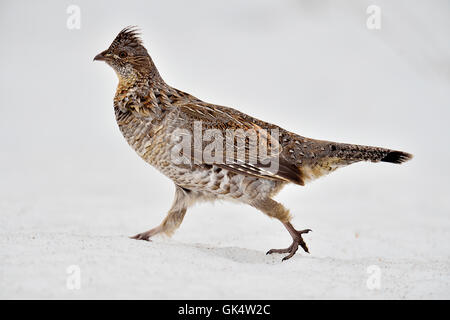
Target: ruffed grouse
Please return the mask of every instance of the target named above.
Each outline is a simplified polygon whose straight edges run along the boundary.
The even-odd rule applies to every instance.
[[[164,82],[142,42],[135,28],[127,27],[118,34],[108,49],[97,55],[94,59],[104,61],[112,67],[120,79],[114,100],[115,115],[120,129],[129,144],[141,158],[155,167],[175,183],[175,199],[166,217],[159,226],[137,235],[131,238],[145,240],[159,233],[172,234],[181,224],[188,207],[200,200],[226,199],[248,204],[283,223],[293,239],[292,245],[285,249],[272,249],[266,253],[287,253],[283,260],[291,258],[296,252],[299,245],[308,253],[308,249],[301,235],[311,229],[297,230],[290,224],[291,216],[288,209],[272,199],[287,183],[303,185],[340,167],[361,161],[401,163],[413,158],[409,153],[381,148],[310,139],[285,130],[275,125],[257,119],[231,108],[208,103],[170,86]]]

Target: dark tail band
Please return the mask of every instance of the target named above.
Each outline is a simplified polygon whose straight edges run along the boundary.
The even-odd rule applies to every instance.
[[[412,159],[413,156],[411,154],[399,151],[391,151],[384,157],[379,161],[386,162],[400,164],[409,160]]]

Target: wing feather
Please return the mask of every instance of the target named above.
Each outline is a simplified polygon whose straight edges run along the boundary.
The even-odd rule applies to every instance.
[[[221,150],[213,150],[221,153],[217,156],[215,155],[213,163],[208,162],[208,164],[212,164],[239,174],[296,183],[300,185],[304,185],[304,181],[302,173],[297,166],[283,156],[283,150],[278,137],[273,134],[272,129],[282,130],[274,125],[268,125],[266,129],[263,126],[264,122],[260,121],[231,108],[208,104],[201,101],[195,102],[190,100],[185,103],[178,103],[179,117],[194,132],[193,124],[197,121],[201,121],[202,138],[206,130],[216,129],[222,134],[223,142]],[[255,150],[255,139],[252,145],[250,142],[250,136],[256,136],[257,146]],[[247,141],[244,146],[237,144],[238,138]],[[199,154],[192,150],[192,160],[198,163],[199,159],[194,159],[194,155]],[[202,153],[209,141],[202,141]],[[231,132],[234,135],[231,141],[225,137]],[[217,162],[217,158],[222,159]],[[231,146],[232,152],[229,152]]]

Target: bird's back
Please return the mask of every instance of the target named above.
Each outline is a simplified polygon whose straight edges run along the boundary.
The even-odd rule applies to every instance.
[[[116,119],[126,140],[142,158],[175,180],[187,171],[209,170],[214,165],[241,175],[296,183],[300,185],[329,173],[340,167],[359,161],[385,162],[401,163],[411,158],[409,154],[382,148],[340,143],[307,138],[288,131],[274,124],[260,120],[235,109],[228,107],[207,103],[191,95],[171,87],[163,83],[146,83],[136,87],[119,86],[115,100]],[[200,132],[202,139],[208,130],[217,130],[224,140],[229,131],[255,131],[259,139],[266,138],[272,149],[278,149],[269,160],[277,162],[276,172],[270,172],[258,163],[259,155],[254,159],[256,163],[251,163],[249,157],[244,158],[250,163],[231,162],[226,153],[226,142],[224,141],[221,157],[222,161],[207,163],[200,159],[193,158],[195,143],[188,160],[194,162],[189,165],[185,163],[174,163],[172,149],[177,142],[174,136],[176,130],[186,130],[195,136],[196,124],[201,127]],[[203,139],[200,146],[203,152],[210,141]]]

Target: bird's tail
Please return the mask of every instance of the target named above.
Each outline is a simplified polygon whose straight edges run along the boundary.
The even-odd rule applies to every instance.
[[[346,159],[351,163],[358,161],[385,162],[400,164],[409,160],[413,157],[411,154],[401,151],[393,150],[384,148],[349,144],[334,143],[330,143],[330,149],[331,151],[329,156],[334,157],[341,159],[345,163]]]
[[[349,144],[315,140],[311,142],[311,148],[316,152],[311,152],[312,157],[307,157],[300,167],[305,181],[313,180],[329,173],[339,168],[353,163],[362,161],[379,162],[386,162],[400,164],[409,160],[414,156],[405,152],[377,147]]]

